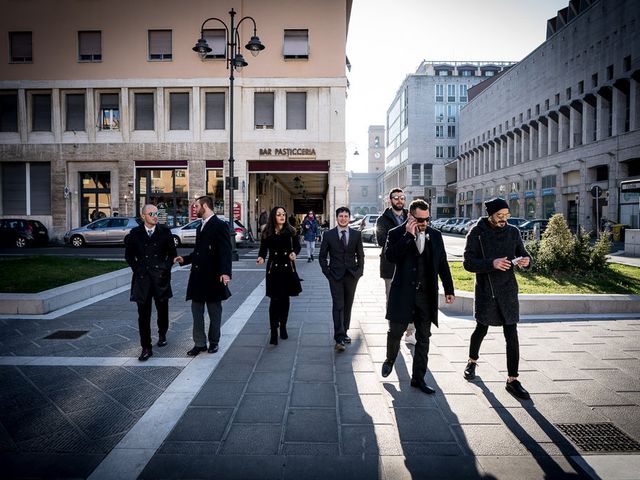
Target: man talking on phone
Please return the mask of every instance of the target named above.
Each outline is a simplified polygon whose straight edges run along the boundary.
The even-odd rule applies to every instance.
[[[386,259],[396,264],[388,300],[386,317],[389,321],[389,329],[387,335],[387,346],[386,359],[382,367],[382,376],[387,377],[391,373],[400,348],[400,341],[409,323],[413,322],[416,329],[416,343],[412,371],[411,386],[419,389],[426,394],[433,394],[436,390],[426,385],[425,378],[428,360],[429,342],[432,322],[437,326],[438,302],[438,276],[443,283],[446,304],[453,303],[455,299],[453,283],[441,234],[436,230],[429,227],[429,205],[423,199],[416,199],[410,203],[408,218],[403,224],[389,231],[385,248]]]

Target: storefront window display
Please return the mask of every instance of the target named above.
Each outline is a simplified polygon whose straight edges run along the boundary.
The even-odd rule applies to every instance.
[[[110,172],[80,172],[80,224],[85,225],[99,219],[111,216],[111,197]]]
[[[144,205],[149,203],[157,206],[159,214],[159,223],[172,227],[186,224],[189,220],[188,175],[187,169],[153,169],[139,168],[137,172],[137,187],[138,211]]]

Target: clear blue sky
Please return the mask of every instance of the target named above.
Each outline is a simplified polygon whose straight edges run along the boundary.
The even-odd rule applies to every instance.
[[[569,4],[568,0],[354,0],[347,43],[347,54],[353,68],[348,75],[350,86],[348,91],[346,128],[347,150],[347,170],[366,171],[367,130],[369,125],[376,124],[385,125],[386,111],[406,75],[414,72],[422,60],[492,61],[519,61],[544,41],[546,34],[546,21]],[[360,156],[351,155],[357,146]]]

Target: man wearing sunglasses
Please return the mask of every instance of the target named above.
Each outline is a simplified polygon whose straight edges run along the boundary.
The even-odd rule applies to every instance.
[[[429,342],[432,322],[437,326],[438,304],[438,276],[443,283],[446,304],[453,303],[455,299],[453,283],[441,234],[436,230],[429,227],[429,205],[423,199],[416,199],[410,203],[408,219],[402,224],[389,232],[385,249],[386,259],[395,264],[395,271],[390,288],[386,317],[390,321],[387,336],[386,359],[382,367],[382,376],[387,377],[391,373],[398,354],[402,336],[410,322],[414,323],[416,330],[416,343],[413,361],[411,385],[427,394],[435,393],[434,389],[426,385],[425,378],[428,360]]]
[[[177,254],[175,245],[170,231],[165,225],[158,225],[158,210],[156,206],[148,204],[141,209],[141,214],[143,225],[135,227],[125,238],[125,258],[133,272],[131,286],[130,300],[137,303],[138,311],[138,323],[142,352],[138,359],[145,362],[152,355],[151,320],[152,300],[154,300],[157,312],[158,338],[157,346],[162,347],[167,345],[166,336],[169,324],[168,301],[172,297],[171,280],[171,269]]]
[[[480,219],[467,235],[463,265],[466,270],[475,273],[474,314],[477,324],[470,341],[469,358],[463,376],[468,380],[474,379],[481,344],[490,326],[502,326],[506,344],[507,367],[508,377],[505,389],[516,397],[526,400],[531,397],[518,380],[519,348],[517,329],[519,313],[518,286],[514,270],[518,268],[530,268],[530,256],[525,248],[519,230],[507,222],[509,215],[509,205],[501,198],[494,198],[485,202],[487,217]]]

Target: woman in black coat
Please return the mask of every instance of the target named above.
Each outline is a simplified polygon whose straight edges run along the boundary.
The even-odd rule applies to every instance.
[[[259,253],[256,263],[261,266],[267,257],[266,274],[266,295],[271,299],[269,311],[271,335],[270,344],[277,345],[278,341],[278,325],[280,328],[280,338],[284,339],[288,338],[286,327],[289,312],[290,296],[297,296],[302,290],[295,266],[295,259],[301,248],[295,229],[287,221],[287,211],[282,207],[275,207],[271,211],[261,237]]]

